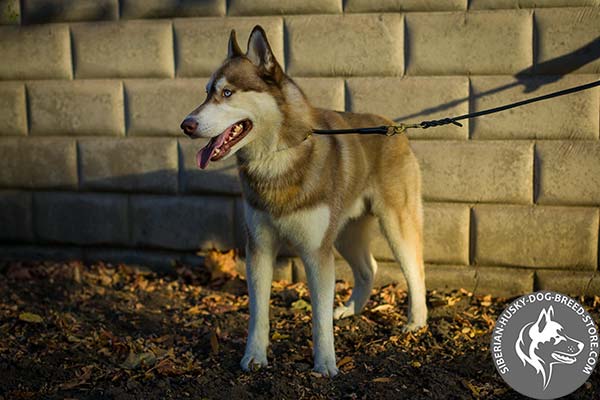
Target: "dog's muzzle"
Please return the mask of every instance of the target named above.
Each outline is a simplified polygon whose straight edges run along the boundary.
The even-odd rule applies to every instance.
[[[195,133],[198,126],[198,123],[192,118],[187,118],[181,123],[180,127],[186,135],[191,136]]]

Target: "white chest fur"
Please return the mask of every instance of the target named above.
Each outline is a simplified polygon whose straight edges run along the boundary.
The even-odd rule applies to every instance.
[[[279,218],[274,218],[267,214],[253,209],[246,204],[246,220],[251,233],[255,232],[260,236],[263,224],[267,224],[273,227],[279,234],[282,239],[287,241],[300,251],[305,252],[309,252],[317,250],[321,245],[330,224],[330,211],[329,207],[325,205],[321,205],[311,208],[298,211]]]

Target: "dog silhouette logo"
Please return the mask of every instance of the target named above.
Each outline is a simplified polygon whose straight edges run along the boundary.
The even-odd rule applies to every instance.
[[[554,310],[552,306],[542,310],[536,320],[527,324],[520,330],[518,339],[515,345],[516,353],[524,365],[529,365],[535,369],[538,374],[541,374],[543,382],[543,389],[545,390],[550,382],[555,364],[559,364],[572,365],[577,361],[576,357],[582,352],[584,346],[583,342],[571,337],[565,333],[565,329],[561,323],[555,320]]]
[[[597,328],[592,318],[583,306],[568,296],[555,292],[541,291],[519,297],[505,309],[498,318],[492,334],[491,347],[492,358],[498,372],[508,385],[522,394],[537,399],[553,399],[567,395],[578,389],[589,377],[594,369],[600,352]]]

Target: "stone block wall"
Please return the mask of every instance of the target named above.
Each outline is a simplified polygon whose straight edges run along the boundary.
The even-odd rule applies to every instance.
[[[242,42],[256,23],[264,26],[281,65],[302,87],[315,105],[339,110],[373,112],[407,122],[460,115],[600,79],[600,0],[256,0],[210,0],[181,2],[173,0],[1,0],[0,9],[0,259],[78,259],[134,262],[167,267],[175,261],[195,263],[199,249],[243,247],[242,212],[239,184],[233,160],[211,164],[207,172],[196,169],[194,154],[205,143],[184,138],[178,127],[182,117],[203,100],[206,80],[225,57],[228,32],[235,27]],[[514,295],[536,289],[552,289],[574,294],[600,294],[598,263],[600,188],[600,89],[595,89],[468,121],[461,128],[453,125],[409,132],[413,148],[421,162],[425,205],[425,252],[428,288],[442,290],[462,287],[475,292]],[[379,284],[403,279],[381,237],[372,244],[380,265]],[[276,276],[295,280],[304,278],[298,259],[285,257],[278,264]],[[340,260],[340,277],[350,276]]]

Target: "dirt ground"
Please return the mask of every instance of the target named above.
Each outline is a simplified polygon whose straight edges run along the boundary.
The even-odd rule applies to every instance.
[[[17,399],[240,399],[271,398],[282,399],[325,398],[348,399],[517,399],[523,397],[507,387],[495,370],[489,352],[490,333],[495,319],[510,300],[473,295],[465,291],[446,293],[429,292],[430,325],[416,334],[402,333],[407,307],[406,293],[391,285],[375,291],[364,314],[335,322],[336,349],[341,373],[333,379],[320,378],[311,371],[312,361],[310,346],[310,300],[306,285],[277,282],[273,285],[269,367],[252,373],[242,372],[238,365],[244,348],[248,317],[248,300],[244,280],[232,275],[226,261],[217,259],[207,270],[180,266],[172,274],[158,275],[142,268],[123,265],[67,263],[13,263],[0,265],[0,400]],[[597,368],[591,379],[569,398],[578,399],[600,399],[600,374]],[[600,297],[581,299],[597,321],[600,313]],[[349,296],[350,288],[346,283],[338,282],[336,301],[342,302]]]

